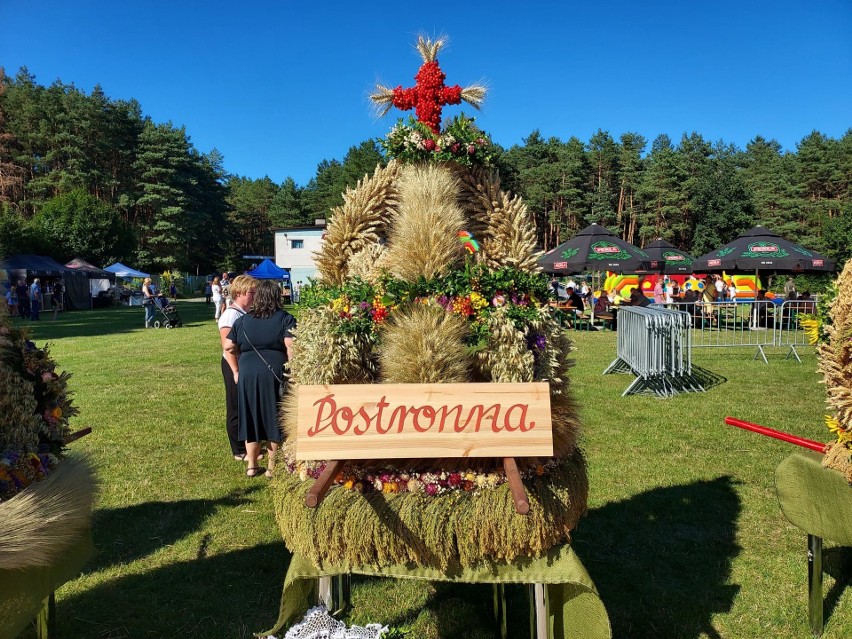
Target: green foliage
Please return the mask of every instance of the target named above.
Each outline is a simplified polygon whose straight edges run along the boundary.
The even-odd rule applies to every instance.
[[[462,114],[452,119],[440,135],[435,135],[429,127],[409,116],[407,123],[401,119],[379,143],[390,158],[395,158],[405,162],[433,161],[438,162],[452,161],[465,166],[481,165],[490,167],[494,158],[494,147],[489,136],[475,125],[475,120]]]
[[[184,278],[182,272],[175,270],[166,270],[161,274],[160,281],[160,285],[162,288],[164,293],[168,294],[169,289],[173,283],[179,293],[183,293],[184,289]]]
[[[40,253],[50,255],[64,262],[79,256],[94,264],[105,265],[115,261],[127,260],[131,253],[134,241],[133,234],[117,210],[80,188],[49,199],[31,221],[32,233],[37,239]]]
[[[755,222],[753,202],[742,177],[735,165],[735,157],[731,151],[717,148],[712,158],[709,158],[694,180],[691,204],[694,210],[703,212],[695,225],[692,252],[698,257],[735,239],[739,233],[753,226]]]
[[[22,215],[12,209],[5,203],[0,203],[0,257],[17,254],[35,252],[35,240],[32,235],[32,230]]]

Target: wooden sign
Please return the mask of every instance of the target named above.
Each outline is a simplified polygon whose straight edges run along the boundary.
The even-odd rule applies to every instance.
[[[549,384],[535,383],[304,385],[298,387],[297,460],[315,460],[474,457],[553,456]]]

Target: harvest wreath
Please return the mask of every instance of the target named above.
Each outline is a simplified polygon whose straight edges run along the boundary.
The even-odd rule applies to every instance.
[[[67,390],[68,372],[58,372],[46,346],[40,348],[22,331],[11,326],[6,310],[0,312],[0,569],[49,565],[74,538],[74,533],[89,525],[94,486],[92,473],[84,460],[65,457],[65,447],[70,435],[69,421],[77,412]]]
[[[429,118],[394,127],[384,145],[390,161],[344,194],[344,204],[334,210],[320,252],[315,256],[320,278],[303,289],[288,392],[282,401],[281,421],[286,437],[272,485],[278,523],[287,546],[317,564],[376,566],[407,564],[441,569],[540,554],[567,540],[586,508],[588,488],[585,461],[577,443],[579,424],[569,389],[570,343],[547,307],[547,280],[538,272],[535,229],[522,200],[502,191],[497,173],[489,167],[491,140],[467,118],[457,118],[441,133],[440,107],[472,94],[465,90],[442,93],[443,78],[435,58],[443,42],[421,39],[418,45],[426,67],[440,71],[415,92],[380,87],[374,99],[380,104],[419,109]],[[529,500],[529,515],[517,515],[501,458],[472,458],[352,460],[345,463],[327,494],[316,509],[306,509],[304,499],[326,462],[297,460],[298,390],[301,385],[510,383],[547,382],[554,455],[516,459]],[[477,107],[485,91],[480,88],[472,93]]]
[[[802,321],[812,343],[817,345],[819,369],[823,376],[827,391],[827,403],[830,413],[825,416],[826,426],[835,438],[826,448],[823,465],[842,472],[848,482],[852,483],[852,259],[846,263],[840,275],[826,293],[820,295],[816,314]]]
[[[16,636],[31,621],[47,596],[56,588],[79,572],[92,552],[89,530],[95,485],[93,472],[84,458],[66,455],[66,445],[82,433],[71,434],[68,420],[78,413],[70,398],[67,386],[69,374],[59,371],[46,346],[40,348],[22,331],[11,326],[5,307],[0,309],[0,636]]]

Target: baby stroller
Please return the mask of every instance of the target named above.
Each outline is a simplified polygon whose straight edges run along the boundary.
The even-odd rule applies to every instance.
[[[183,324],[181,319],[174,304],[169,301],[165,296],[159,295],[154,300],[155,306],[160,312],[162,319],[155,319],[153,323],[154,328],[164,327],[168,329],[175,327],[181,327]]]

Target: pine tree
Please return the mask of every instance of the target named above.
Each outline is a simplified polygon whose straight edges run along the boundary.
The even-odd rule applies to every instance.
[[[8,108],[4,98],[8,88],[7,80],[5,76],[4,69],[0,66],[0,205],[12,206],[23,199],[24,176],[25,170],[15,162],[15,153],[18,149],[18,141],[16,136],[7,129],[6,122],[6,112]]]
[[[616,212],[616,220],[613,230],[626,240],[633,243],[638,234],[638,216],[641,206],[638,195],[641,183],[644,164],[642,158],[646,145],[646,139],[639,134],[627,132],[620,137],[617,178],[618,186],[618,198]]]
[[[593,178],[590,196],[590,210],[589,221],[597,223],[608,228],[615,228],[619,226],[617,207],[619,189],[617,185],[619,169],[618,163],[619,157],[619,148],[609,133],[599,129],[590,139],[588,145],[588,156]]]
[[[677,236],[670,228],[672,220],[682,219],[682,205],[686,198],[681,187],[683,176],[679,158],[668,135],[659,135],[653,142],[651,152],[647,159],[639,190],[643,205],[637,216],[639,221],[639,242],[643,245],[658,237],[667,240],[680,247],[687,247],[691,242],[691,235]]]
[[[301,198],[301,192],[292,177],[288,177],[279,187],[278,191],[273,199],[270,212],[270,221],[273,227],[289,227],[307,225],[313,223],[312,219],[308,219],[302,207]]]
[[[142,268],[161,270],[187,266],[186,259],[187,236],[190,222],[188,214],[189,201],[186,191],[188,185],[189,145],[184,129],[176,129],[170,123],[157,125],[148,120],[139,138],[138,154],[134,167],[138,176],[138,187],[141,194],[135,202],[135,217],[133,226],[137,231],[138,238],[137,261]]]
[[[802,221],[801,200],[796,184],[795,166],[790,154],[782,154],[780,144],[775,140],[768,140],[758,135],[747,146],[740,160],[745,185],[750,189],[754,206],[755,220],[767,228],[785,237],[795,237],[800,234]]]

